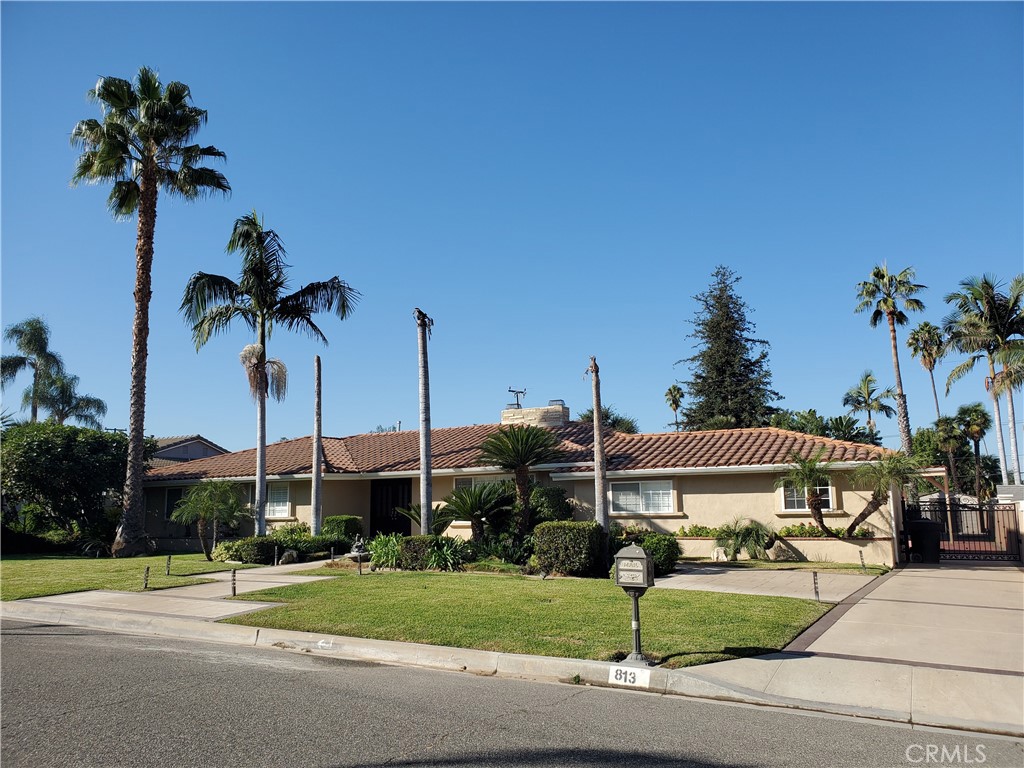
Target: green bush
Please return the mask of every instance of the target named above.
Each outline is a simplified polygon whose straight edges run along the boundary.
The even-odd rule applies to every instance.
[[[426,570],[429,566],[430,553],[436,537],[432,535],[407,536],[401,540],[399,558],[399,565],[403,570],[418,571]]]
[[[654,576],[662,576],[674,571],[677,562],[682,554],[682,550],[674,535],[652,532],[642,537],[637,544],[646,552],[648,557],[654,563]]]
[[[816,525],[812,524],[801,523],[783,527],[779,531],[777,535],[785,537],[809,537],[813,538],[824,537],[827,535]],[[859,527],[854,533],[854,538],[873,538],[874,534],[871,530],[865,527]],[[846,531],[844,527],[829,528],[835,535],[841,538],[846,538]]]
[[[573,508],[568,501],[565,489],[553,486],[533,485],[530,493],[531,523],[535,526],[546,522],[561,521],[571,521],[573,517]]]
[[[6,555],[11,554],[47,554],[68,551],[70,544],[55,542],[46,534],[39,536],[14,530],[4,527],[0,536],[0,554]]]
[[[282,552],[287,549],[293,549],[300,552],[304,551],[305,547],[311,536],[310,528],[308,524],[299,522],[285,525],[276,528],[268,534],[268,538],[272,539],[280,548]]]
[[[244,563],[263,564],[273,564],[275,548],[281,545],[269,536],[259,537],[253,536],[218,545],[218,549],[229,543],[234,557],[227,558]]]
[[[604,534],[600,525],[592,521],[581,522],[563,521],[541,523],[534,530],[534,550],[540,570],[547,573],[558,573],[568,575],[592,575],[597,570],[602,569]]]
[[[472,548],[467,541],[453,537],[439,536],[434,537],[434,541],[430,549],[427,566],[432,569],[444,571],[463,571],[463,565],[471,558]]]
[[[363,536],[363,522],[361,517],[349,515],[334,515],[323,518],[321,526],[321,534],[344,538],[354,542],[355,536]]]
[[[336,556],[342,555],[348,553],[351,549],[353,543],[351,539],[335,535],[322,534],[318,536],[311,536],[304,544],[303,554],[308,556],[317,553],[329,553],[333,547]]]
[[[371,564],[378,568],[397,568],[399,564],[402,536],[396,532],[391,534],[379,534],[367,543],[367,548],[371,555]]]
[[[211,557],[215,560],[223,562],[237,559],[235,556],[235,546],[238,541],[222,541],[212,550]]]
[[[684,525],[679,530],[678,535],[682,537],[717,538],[721,529],[695,524],[688,527]]]

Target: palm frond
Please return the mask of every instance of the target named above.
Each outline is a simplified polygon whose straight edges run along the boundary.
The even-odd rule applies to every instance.
[[[14,380],[21,371],[29,367],[29,360],[26,356],[20,355],[4,355],[0,360],[0,386],[5,387]]]
[[[971,357],[964,362],[952,369],[947,378],[945,393],[948,395],[952,385],[954,383],[962,378],[972,371],[977,362],[983,357],[979,354]]]
[[[284,399],[287,393],[287,369],[284,363],[280,359],[272,358],[267,360],[266,364],[268,393],[272,398],[280,402]]]
[[[302,287],[297,291],[281,299],[278,306],[279,313],[288,316],[298,317],[304,310],[307,315],[322,312],[329,312],[343,320],[350,315],[361,297],[360,293],[336,276],[329,280],[311,283]]]
[[[231,321],[236,317],[241,318],[251,330],[256,331],[256,317],[250,308],[237,305],[222,305],[209,308],[205,314],[192,326],[192,332],[197,351],[208,342],[211,337],[229,330]]]
[[[194,327],[207,312],[211,305],[233,305],[238,303],[239,295],[239,287],[234,281],[227,277],[201,272],[197,272],[190,277],[186,285],[179,311],[185,318],[188,323]]]

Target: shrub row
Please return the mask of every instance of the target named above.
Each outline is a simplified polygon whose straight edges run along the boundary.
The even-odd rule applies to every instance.
[[[534,530],[534,554],[541,572],[578,576],[592,575],[604,569],[603,554],[605,543],[604,532],[598,523],[591,521],[581,522],[563,521],[541,523]]]
[[[783,527],[778,532],[779,535],[785,537],[825,537],[826,535],[817,525],[801,523]],[[859,527],[854,533],[853,538],[873,538],[874,535],[871,530],[865,527]],[[829,529],[840,538],[846,538],[846,529],[841,527]]]
[[[612,528],[612,550],[613,554],[623,547],[634,544],[644,549],[649,559],[654,562],[654,576],[663,576],[673,571],[679,558],[682,554],[682,549],[674,535],[655,532],[639,526],[630,526],[625,528],[613,523]]]
[[[378,568],[399,568],[412,571],[432,570],[451,571],[462,570],[463,566],[474,557],[473,547],[468,542],[451,537],[432,535],[422,535],[403,537],[398,533],[392,534],[380,534],[369,542],[368,547],[371,554],[371,563]]]

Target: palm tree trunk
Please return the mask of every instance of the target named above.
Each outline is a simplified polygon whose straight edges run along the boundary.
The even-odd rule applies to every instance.
[[[998,454],[1000,465],[1002,484],[1009,485],[1007,460],[1003,438],[1003,424],[999,402],[999,398],[995,391],[994,386],[988,386],[993,405],[994,429],[995,427]],[[988,354],[989,371],[989,382],[994,382],[996,373],[992,356]],[[1016,425],[1011,425],[1012,430],[1016,428]]]
[[[1018,448],[1015,409],[1013,401],[1013,387],[1006,389],[1007,405],[1007,419],[1009,428],[1010,450],[1010,458],[1012,461],[1013,473],[1010,479],[1015,484],[1021,484],[1020,467],[1020,457]],[[1003,373],[1007,372],[1005,363],[1003,367]]]
[[[212,561],[209,545],[207,539],[207,523],[204,517],[199,517],[197,520],[197,535],[199,539],[201,548],[204,555],[208,561]]]
[[[888,318],[890,333],[891,345],[896,387],[897,414],[901,441],[901,447],[904,453],[910,455],[912,448],[912,439],[906,397],[903,390],[899,361],[895,321],[894,316],[890,314]]]
[[[520,542],[526,534],[529,528],[531,513],[530,504],[529,471],[529,467],[517,467],[514,473],[514,482],[516,490],[517,502],[519,516],[518,535]]]
[[[594,508],[595,520],[607,534],[609,530],[609,518],[606,501],[607,490],[606,473],[606,458],[603,444],[601,396],[600,389],[599,367],[596,362],[596,358],[592,356],[590,366],[587,370],[591,373],[593,382],[594,428],[595,501]]]
[[[953,490],[953,493],[958,495],[962,494],[962,489],[959,482],[953,450],[951,449],[947,451],[947,456],[950,469],[950,478]]]
[[[261,350],[257,373],[258,381],[256,397],[257,413],[256,478],[255,500],[256,514],[256,536],[265,536],[267,531],[266,520],[266,407],[267,390],[266,375],[265,320],[261,319],[258,341]]]
[[[930,368],[929,371],[930,378],[937,419],[941,418],[940,408],[934,376],[934,368]]]
[[[421,534],[429,534],[432,529],[432,478],[431,465],[432,461],[429,386],[429,370],[427,346],[427,333],[433,321],[417,307],[414,311],[418,330],[419,393],[420,467],[420,524]]]
[[[314,413],[313,452],[311,464],[312,485],[311,490],[311,534],[315,536],[320,534],[322,514],[322,448],[321,419],[322,414],[321,401],[321,359],[319,355],[314,356]]]
[[[846,531],[846,535],[848,538],[852,537],[859,526],[880,508],[885,499],[878,492],[874,492],[871,498],[864,508],[851,522]]]
[[[112,557],[127,557],[144,554],[147,550],[144,522],[144,500],[142,481],[145,468],[145,436],[144,427],[149,324],[149,307],[152,293],[151,286],[155,225],[157,206],[156,166],[153,158],[148,158],[144,165],[141,179],[137,229],[135,300],[129,407],[127,466],[122,505],[122,516],[111,551]]]
[[[39,379],[40,375],[38,363],[32,365],[33,371],[32,388],[30,412],[30,423],[36,423],[38,412],[38,401]]]
[[[981,501],[981,468],[980,445],[980,440],[973,440],[974,447],[975,467],[975,479],[976,501],[980,503]]]

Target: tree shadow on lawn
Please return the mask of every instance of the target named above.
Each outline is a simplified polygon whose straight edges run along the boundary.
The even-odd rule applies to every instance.
[[[682,659],[705,655],[724,655],[734,657],[731,659],[719,659],[705,663],[716,663],[720,661],[727,661],[747,657],[779,653],[782,649],[776,648],[754,647],[726,647],[716,650],[693,651],[666,655],[660,658],[659,666],[673,659]],[[612,659],[617,661],[622,659]],[[625,658],[626,654],[621,657]]]

